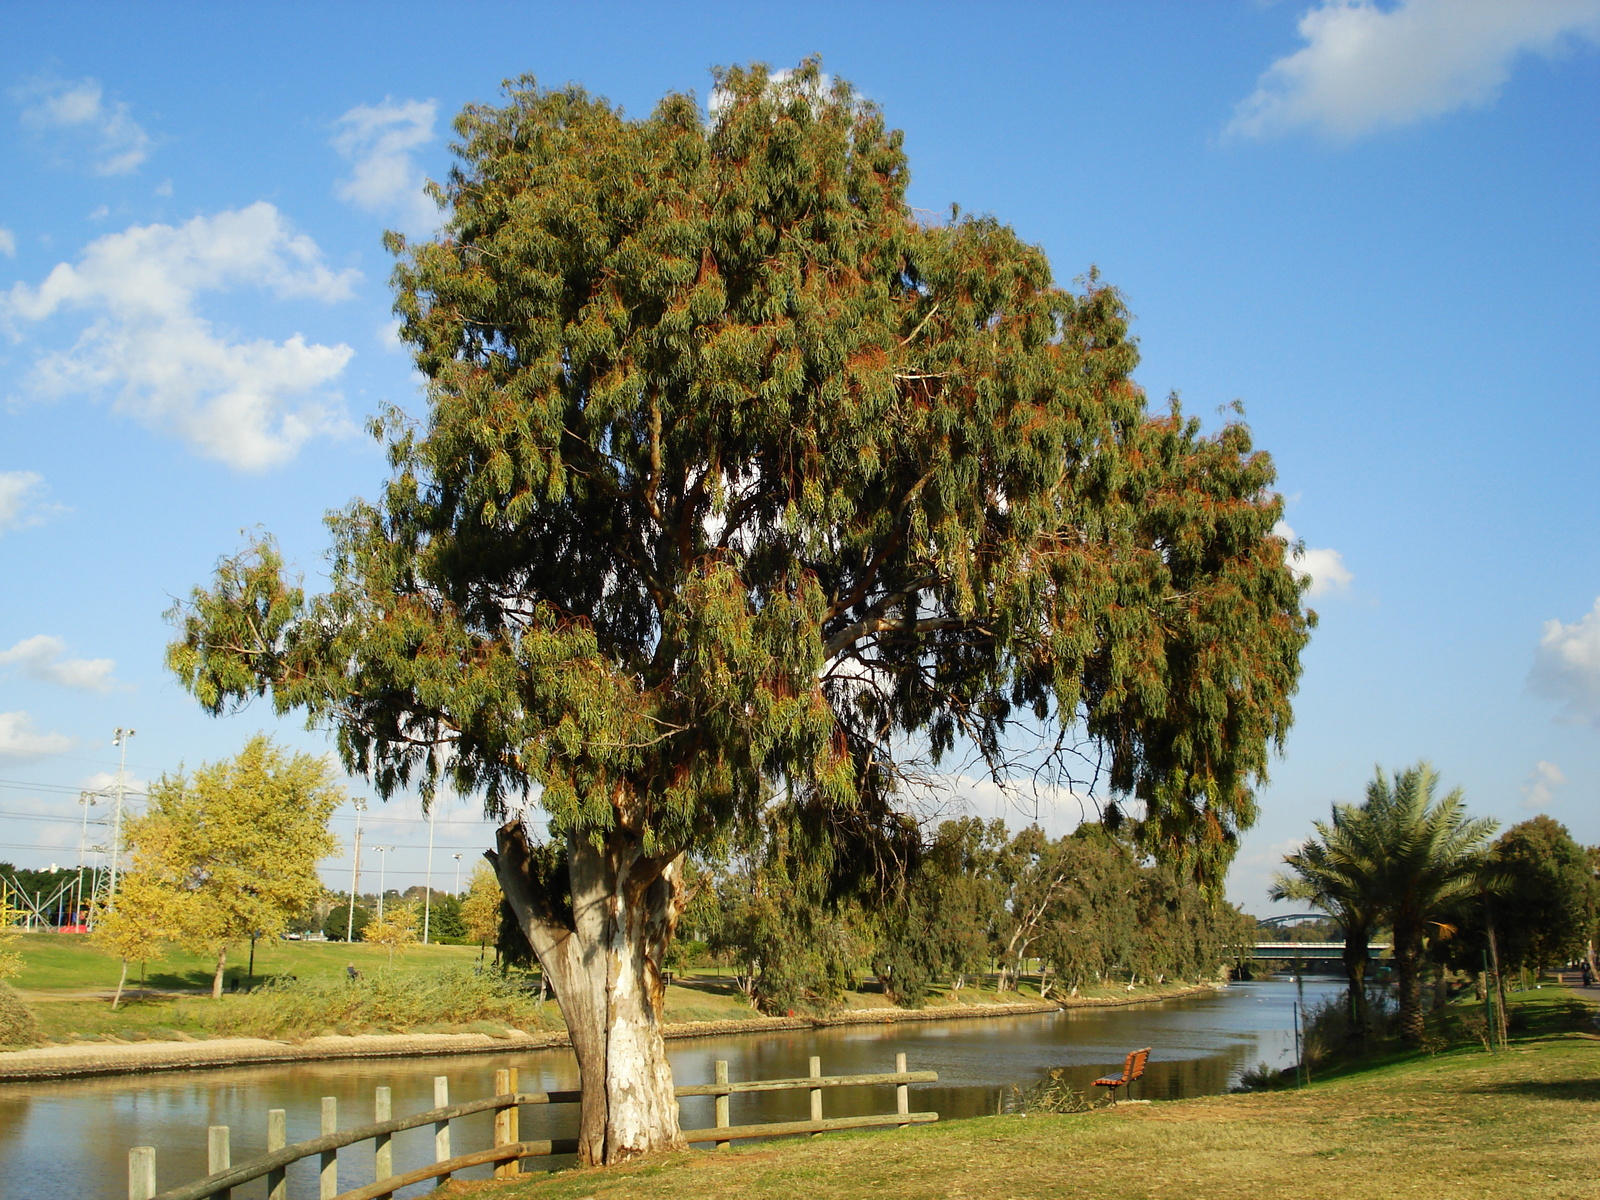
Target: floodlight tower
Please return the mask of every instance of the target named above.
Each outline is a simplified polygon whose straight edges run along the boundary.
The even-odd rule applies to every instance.
[[[116,779],[111,851],[108,907],[111,911],[115,910],[116,897],[120,866],[121,844],[120,835],[126,789],[125,770],[126,749],[127,741],[137,733],[135,729],[118,727],[114,734],[113,745],[120,747],[119,767]]]

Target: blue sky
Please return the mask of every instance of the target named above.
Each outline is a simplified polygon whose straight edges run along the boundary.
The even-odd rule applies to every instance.
[[[1236,398],[1277,467],[1322,622],[1307,653],[1294,729],[1230,879],[1230,897],[1263,912],[1265,878],[1332,800],[1356,798],[1373,770],[1430,758],[1473,808],[1509,824],[1543,810],[1600,844],[1600,245],[1600,0],[1405,0],[1399,3],[1219,0],[1201,4],[551,5],[9,5],[0,20],[0,816],[0,860],[77,863],[81,789],[103,787],[116,767],[112,729],[132,725],[128,773],[136,781],[232,753],[258,728],[320,753],[328,741],[260,708],[213,721],[163,672],[164,611],[259,525],[316,581],[324,511],[377,490],[385,467],[360,426],[382,401],[418,407],[416,380],[392,339],[384,227],[425,235],[433,219],[418,186],[448,169],[448,121],[467,102],[496,100],[501,79],[528,71],[549,86],[575,81],[641,115],[669,90],[707,92],[712,64],[797,61],[816,52],[906,131],[916,206],[992,213],[1044,247],[1063,283],[1095,265],[1127,295],[1144,355],[1139,378],[1156,404],[1171,390],[1207,420]],[[366,845],[389,844],[388,883],[422,882],[426,833],[414,798],[377,807]],[[440,809],[434,880],[446,887],[489,841],[472,801]]]

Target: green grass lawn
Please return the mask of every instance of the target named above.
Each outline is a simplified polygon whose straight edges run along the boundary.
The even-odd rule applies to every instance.
[[[158,962],[130,967],[129,995],[115,1012],[106,1001],[117,983],[121,962],[81,935],[38,933],[20,936],[16,946],[23,954],[24,969],[12,982],[36,1014],[45,1038],[59,1042],[81,1039],[161,1040],[217,1036],[217,1030],[238,1026],[224,1017],[227,1006],[253,1003],[250,998],[230,991],[216,1002],[208,998],[214,964],[176,948]],[[253,977],[247,981],[248,945],[232,949],[225,979],[230,990],[292,977],[304,981],[343,979],[350,965],[369,977],[389,972],[419,979],[431,972],[477,963],[481,954],[476,946],[415,946],[390,963],[387,951],[358,942],[350,944],[263,940],[256,945]],[[666,994],[666,1020],[670,1023],[751,1019],[760,1015],[738,990],[730,973],[709,970],[678,974]],[[1020,989],[999,993],[977,982],[958,991],[937,988],[927,1001],[930,1010],[954,1004],[1024,1004],[1038,1001],[1037,989],[1025,980]],[[498,1031],[511,1026],[504,1019],[490,1028],[474,1017],[453,1020],[441,1012],[438,1019],[404,1029]],[[879,991],[847,992],[840,1006],[846,1010],[875,1010],[890,1007]],[[554,1003],[529,1011],[520,1024],[531,1029],[560,1028],[560,1015]],[[376,1019],[328,1022],[342,1032],[388,1032],[402,1026]],[[1125,988],[1109,987],[1100,991],[1107,997],[1129,998]],[[1145,989],[1140,993],[1158,997],[1162,989]]]
[[[1118,1108],[1077,1115],[979,1118],[889,1132],[842,1134],[761,1144],[724,1154],[693,1152],[606,1170],[577,1170],[515,1182],[455,1185],[454,1195],[510,1200],[709,1200],[732,1195],[744,1200],[791,1200],[796,1195],[865,1200],[895,1198],[1030,1198],[1092,1196],[1099,1200],[1257,1200],[1264,1197],[1330,1197],[1339,1200],[1391,1200],[1413,1194],[1439,1200],[1534,1196],[1559,1200],[1600,1197],[1600,1042],[1593,1004],[1549,988],[1516,998],[1520,1028],[1509,1051],[1492,1055],[1468,1046],[1435,1054],[1400,1054],[1295,1091],[1223,1096]]]
[[[48,933],[20,935],[13,947],[23,955],[23,971],[11,984],[22,992],[71,991],[111,991],[116,985],[121,967],[120,960],[97,947],[84,935]],[[360,943],[261,941],[256,944],[254,981],[260,983],[285,974],[302,978],[331,977],[343,974],[351,963],[364,972],[386,966],[389,954],[381,948]],[[145,964],[144,985],[157,990],[210,991],[215,963],[174,947],[165,959]],[[418,945],[396,959],[407,967],[476,962],[480,949],[467,946]],[[230,949],[226,978],[229,984],[245,982],[249,953],[248,942]],[[138,986],[140,964],[130,964],[130,986]]]

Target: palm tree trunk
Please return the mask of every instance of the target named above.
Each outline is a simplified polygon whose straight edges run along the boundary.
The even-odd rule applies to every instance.
[[[1396,929],[1394,936],[1394,948],[1399,996],[1399,1023],[1402,1039],[1412,1045],[1421,1045],[1425,1030],[1421,988],[1421,959],[1422,949],[1420,935],[1412,931]]]

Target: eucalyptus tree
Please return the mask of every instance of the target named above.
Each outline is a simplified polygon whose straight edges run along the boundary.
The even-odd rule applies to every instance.
[[[1374,815],[1368,807],[1335,802],[1329,822],[1313,822],[1316,834],[1284,859],[1291,872],[1276,875],[1269,889],[1270,899],[1305,901],[1323,910],[1342,927],[1345,941],[1342,957],[1347,977],[1346,1012],[1352,1040],[1363,1041],[1371,1030],[1366,988],[1371,936],[1384,919],[1384,895],[1382,889],[1387,850]]]
[[[393,469],[381,497],[334,514],[331,590],[308,598],[264,539],[228,560],[181,610],[169,663],[212,712],[261,694],[336,730],[343,760],[387,795],[416,780],[427,797],[442,772],[496,815],[536,796],[551,840],[508,820],[492,855],[501,885],[561,1004],[583,1076],[580,1159],[614,1161],[682,1143],[660,1029],[662,956],[678,921],[683,853],[714,844],[779,802],[809,863],[839,877],[894,861],[907,748],[933,765],[965,745],[1001,770],[1017,719],[1059,734],[1055,744],[1105,764],[1102,791],[1136,814],[1143,844],[1204,879],[1216,879],[1255,812],[1253,791],[1287,725],[1309,619],[1273,528],[1281,509],[1271,464],[1237,423],[1209,435],[1176,408],[1153,414],[1130,376],[1138,359],[1118,294],[1092,277],[1080,293],[1055,286],[1046,256],[991,217],[924,221],[909,205],[903,140],[871,105],[810,62],[782,79],[759,67],[719,72],[712,114],[677,94],[640,119],[580,90],[513,82],[505,103],[464,109],[438,237],[414,246],[391,234],[400,331],[428,388],[428,415],[417,425],[392,411],[374,423]]]
[[[1373,883],[1375,895],[1392,930],[1402,1037],[1419,1044],[1424,1034],[1421,981],[1425,940],[1431,927],[1440,937],[1454,932],[1446,920],[1454,903],[1479,892],[1484,880],[1486,844],[1498,825],[1492,818],[1471,818],[1466,814],[1462,790],[1457,788],[1436,801],[1434,795],[1439,776],[1426,761],[1396,773],[1392,782],[1380,767],[1367,787],[1363,808],[1381,851]]]

